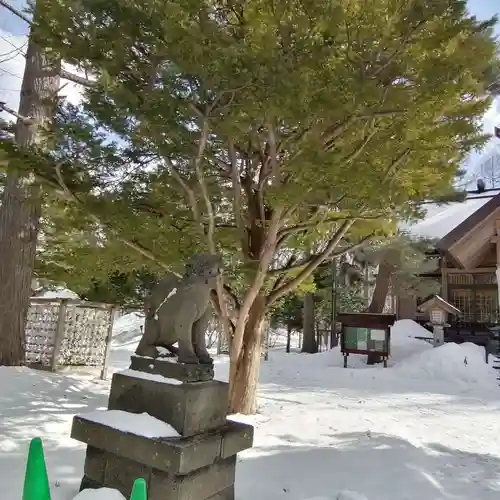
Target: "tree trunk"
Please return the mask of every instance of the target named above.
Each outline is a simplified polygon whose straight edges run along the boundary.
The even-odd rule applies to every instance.
[[[382,313],[384,308],[391,281],[391,276],[394,271],[394,266],[385,260],[379,265],[379,268],[375,283],[375,287],[371,301],[367,311],[371,313]]]
[[[240,353],[238,359],[231,359],[231,364],[236,363],[234,380],[230,381],[231,386],[230,413],[253,414],[257,412],[257,390],[259,379],[263,333],[265,321],[265,296],[259,294],[251,306],[247,322],[245,326],[243,338],[243,345]]]
[[[291,349],[291,342],[292,328],[290,324],[288,322],[287,327],[287,334],[286,349],[286,353],[290,353]]]
[[[314,302],[314,294],[309,293],[304,296],[303,311],[303,342],[301,352],[304,353],[318,353],[318,346],[315,334],[315,325]]]
[[[384,309],[387,296],[390,287],[391,277],[394,271],[394,266],[385,260],[383,260],[379,266],[378,274],[376,278],[375,287],[370,305],[367,312],[374,313],[382,313]],[[373,365],[382,361],[380,354],[371,352],[367,356],[367,365]]]
[[[0,222],[0,365],[21,365],[24,361],[24,332],[29,303],[42,204],[40,188],[31,176],[22,176],[13,168],[9,168],[5,186],[1,201]],[[57,92],[59,85],[60,63],[54,64],[34,42],[32,33],[30,33],[26,57],[26,63],[21,92],[19,115],[31,120],[18,119],[15,137],[16,143],[21,147],[29,147],[40,142],[40,126],[46,125],[48,120],[54,117]]]

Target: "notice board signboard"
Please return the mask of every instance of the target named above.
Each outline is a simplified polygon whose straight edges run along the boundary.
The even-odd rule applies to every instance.
[[[347,357],[351,354],[361,354],[367,355],[371,353],[375,353],[379,355],[385,366],[387,366],[387,360],[390,354],[390,328],[396,320],[396,316],[391,314],[355,313],[341,313],[338,318],[342,325],[341,332],[341,351],[344,356],[344,366],[347,367]]]

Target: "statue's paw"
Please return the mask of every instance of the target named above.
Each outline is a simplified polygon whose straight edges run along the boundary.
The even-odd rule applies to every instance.
[[[200,364],[211,365],[214,363],[213,359],[208,355],[204,356],[200,356],[199,358],[199,362]]]
[[[178,358],[178,362],[180,363],[189,364],[199,364],[199,360],[197,356],[195,355],[188,354],[183,356],[184,355],[179,354]]]
[[[163,358],[174,357],[176,356],[166,348],[161,346],[155,346],[156,351],[157,353],[157,357]]]
[[[154,347],[147,347],[149,348],[136,349],[135,354],[137,356],[149,358],[154,358],[158,357],[158,353]]]

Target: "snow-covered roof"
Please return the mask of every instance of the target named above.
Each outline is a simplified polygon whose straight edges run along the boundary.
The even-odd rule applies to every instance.
[[[455,202],[444,204],[425,204],[424,207],[426,214],[425,218],[413,224],[405,224],[401,226],[402,230],[414,236],[435,239],[441,239],[458,226],[497,195],[500,194],[500,189],[490,190],[480,194],[470,194],[464,202]]]

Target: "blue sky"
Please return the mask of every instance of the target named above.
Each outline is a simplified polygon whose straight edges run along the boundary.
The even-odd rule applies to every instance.
[[[497,0],[468,0],[469,11],[479,18],[485,19],[491,17],[496,14],[500,14],[500,2]]]
[[[500,17],[500,0],[468,0],[469,11],[478,17],[478,18],[483,19],[491,18],[492,16],[497,15]],[[486,132],[491,133],[493,132],[493,126],[496,125],[500,126],[500,99],[497,99],[497,101],[485,118],[485,126]],[[498,24],[496,28],[496,32],[500,37],[500,27]],[[494,144],[500,143],[498,140],[493,142]]]

